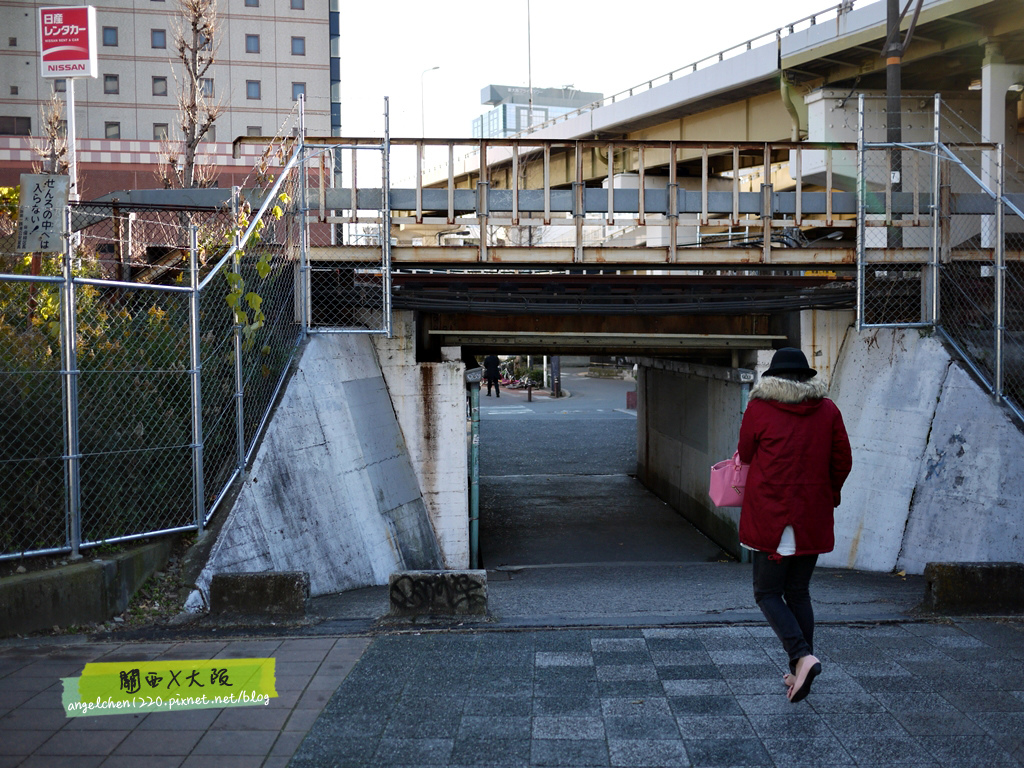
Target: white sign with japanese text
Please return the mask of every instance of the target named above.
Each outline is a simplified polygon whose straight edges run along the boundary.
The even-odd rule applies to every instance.
[[[39,17],[41,68],[42,78],[97,77],[96,10],[93,6],[72,7],[43,7],[38,9]]]
[[[65,175],[35,174],[21,174],[21,180],[17,245],[17,252],[26,253],[62,252],[64,248],[65,223],[69,189],[69,177]]]

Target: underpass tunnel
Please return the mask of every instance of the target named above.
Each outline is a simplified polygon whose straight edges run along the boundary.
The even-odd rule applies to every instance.
[[[502,389],[500,398],[480,390],[479,457],[479,565],[487,570],[632,563],[686,563],[731,560],[739,554],[736,539],[737,509],[723,517],[707,510],[706,475],[718,452],[734,450],[746,389],[733,369],[655,358],[617,356],[623,365],[597,363],[597,356],[560,355],[563,398],[551,398],[549,390]]]
[[[394,309],[410,316],[409,337],[400,343],[423,368],[462,360],[471,369],[488,355],[557,356],[563,361],[561,385],[569,397],[553,399],[548,392],[502,391],[501,398],[479,395],[478,484],[468,486],[469,527],[470,561],[485,569],[635,562],[689,562],[744,557],[738,541],[738,509],[716,509],[707,494],[710,466],[734,453],[747,394],[759,365],[781,346],[800,346],[819,369],[832,366],[852,316],[853,292],[849,277],[781,270],[676,272],[508,270],[416,270],[394,276]],[[593,356],[624,358],[637,367],[635,379],[604,379],[589,374]],[[423,432],[423,465],[428,475],[436,470],[429,457],[435,431]],[[635,407],[627,407],[628,392],[634,392]],[[434,516],[450,514],[447,502]],[[473,454],[471,437],[465,455]]]
[[[535,367],[543,355],[560,356],[564,397],[554,400],[548,391],[501,390],[501,398],[479,395],[479,565],[487,569],[583,564],[699,562],[745,558],[738,540],[739,508],[715,508],[708,496],[709,467],[733,454],[750,389],[777,347],[800,346],[826,378],[830,374],[851,319],[849,313],[813,309],[769,314],[643,317],[448,315],[422,315],[417,323],[418,354],[430,354],[421,347],[432,344],[459,351],[468,368],[481,363],[487,354],[531,356]],[[609,367],[591,363],[600,359],[625,361],[614,378],[599,375]]]

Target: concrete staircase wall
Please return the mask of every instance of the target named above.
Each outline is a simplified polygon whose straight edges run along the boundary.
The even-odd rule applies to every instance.
[[[364,586],[386,584],[392,570],[442,568],[442,555],[371,340],[364,335],[312,335],[305,347],[239,495],[218,536],[187,607],[198,611],[208,604],[209,581],[213,573],[256,571],[308,571],[312,596]]]
[[[881,571],[900,569],[918,575],[932,561],[1021,561],[1024,553],[1024,520],[1019,511],[1024,492],[1024,436],[991,397],[955,362],[937,339],[921,335],[917,330],[878,330],[859,333],[849,330],[830,393],[842,411],[853,449],[854,466],[836,513],[836,550],[820,558],[821,565]]]

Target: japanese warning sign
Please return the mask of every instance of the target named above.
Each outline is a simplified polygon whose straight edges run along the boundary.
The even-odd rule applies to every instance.
[[[34,174],[22,174],[18,226],[17,251],[22,253],[39,252],[61,252],[64,248],[65,222],[69,188],[69,177],[62,175]]]

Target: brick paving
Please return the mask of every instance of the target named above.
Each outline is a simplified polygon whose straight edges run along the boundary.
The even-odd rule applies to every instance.
[[[162,643],[84,643],[71,645],[39,644],[30,640],[0,646],[0,768],[57,768],[61,766],[117,768],[284,768],[332,694],[370,642],[367,638],[318,637],[289,639]],[[277,696],[266,706],[79,717],[67,718],[61,703],[62,678],[78,676],[86,663],[172,659],[254,658],[275,657]]]
[[[40,644],[32,639],[0,645],[0,768],[46,766],[266,768],[427,767],[606,766],[610,767],[733,766],[1019,766],[1024,764],[1024,619],[965,619],[882,623],[819,624],[815,648],[826,669],[804,703],[788,703],[781,681],[786,662],[772,633],[762,625],[732,624],[642,629],[471,630],[455,632],[397,631],[376,637],[315,637],[197,642]],[[69,718],[62,710],[60,677],[77,676],[88,661],[275,657],[278,695],[269,706]]]
[[[825,668],[805,702],[790,704],[781,681],[786,662],[771,631],[756,625],[631,630],[574,630],[403,635],[378,638],[327,704],[290,764],[295,768],[386,766],[797,766],[1019,766],[1024,760],[1024,626],[1021,622],[965,621],[948,623],[819,626],[816,646]]]

